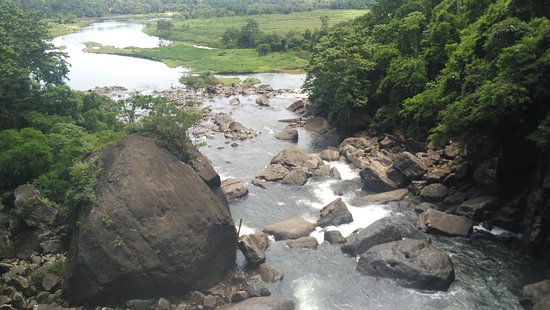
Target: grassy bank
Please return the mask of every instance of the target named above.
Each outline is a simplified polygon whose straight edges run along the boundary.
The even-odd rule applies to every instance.
[[[208,73],[231,74],[248,73],[277,72],[300,73],[307,66],[308,62],[304,57],[296,53],[291,52],[279,53],[272,53],[265,56],[258,56],[257,52],[253,49],[228,49],[212,50],[196,48],[189,43],[180,43],[166,47],[146,49],[140,48],[129,48],[121,49],[92,43],[88,43],[85,51],[95,53],[113,54],[127,56],[156,60],[161,61],[172,67],[184,66],[192,69],[191,73]]]
[[[75,21],[70,23],[59,23],[54,20],[45,20],[49,38],[53,38],[72,33],[94,22],[96,19],[79,19]]]
[[[320,28],[321,24],[320,18],[323,16],[328,16],[328,23],[330,27],[341,22],[348,21],[366,13],[366,11],[360,10],[317,10],[308,12],[299,12],[288,14],[277,14],[246,16],[239,16],[212,18],[188,19],[174,18],[172,21],[173,27],[168,31],[161,31],[157,30],[156,23],[149,23],[144,30],[147,34],[158,36],[162,38],[174,41],[189,42],[215,47],[220,47],[220,38],[227,29],[232,27],[237,28],[244,26],[249,18],[255,19],[258,23],[261,30],[267,33],[274,33],[279,35],[283,35],[289,32],[303,32],[308,29]]]

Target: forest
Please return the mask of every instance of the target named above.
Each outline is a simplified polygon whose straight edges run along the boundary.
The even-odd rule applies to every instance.
[[[308,11],[316,9],[365,9],[368,0],[281,0],[277,1],[265,0],[160,0],[20,0],[22,8],[38,10],[50,17],[74,16],[79,17],[99,17],[111,14],[141,14],[167,12],[180,12],[184,16],[188,18],[243,15],[252,15]]]

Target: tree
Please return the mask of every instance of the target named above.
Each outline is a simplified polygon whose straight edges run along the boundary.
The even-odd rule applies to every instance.
[[[270,53],[271,51],[270,45],[266,43],[262,43],[257,45],[256,50],[257,51],[259,56],[264,56]]]
[[[257,21],[253,19],[248,19],[246,25],[241,28],[239,35],[237,39],[237,46],[244,48],[255,48],[262,35],[259,25]]]

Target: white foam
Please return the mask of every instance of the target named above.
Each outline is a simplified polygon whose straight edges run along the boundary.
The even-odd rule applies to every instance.
[[[337,162],[330,162],[330,167],[336,167],[336,168],[339,172],[342,178],[342,180],[352,180],[358,177],[359,177],[359,169],[355,168],[348,164],[344,162],[339,161]]]
[[[274,130],[273,130],[270,128],[266,126],[263,128],[270,134],[274,134]]]
[[[509,234],[514,236],[518,238],[522,238],[522,234],[520,233],[514,233],[510,231],[500,227],[494,227],[490,230],[489,230],[485,228],[481,225],[472,226],[474,230],[479,230],[489,232],[494,235],[496,236],[504,234]]]
[[[315,295],[320,294],[317,288],[320,281],[315,274],[309,274],[305,276],[297,279],[292,282],[292,286],[297,303],[297,308],[303,310],[310,310],[322,309],[321,298]]]

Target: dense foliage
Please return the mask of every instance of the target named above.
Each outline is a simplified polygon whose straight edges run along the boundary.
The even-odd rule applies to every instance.
[[[145,13],[178,12],[188,18],[242,15],[250,15],[280,13],[287,13],[317,9],[364,9],[368,0],[239,0],[19,0],[25,8],[43,11],[50,17],[69,15],[74,15],[78,17],[98,17],[110,14],[138,14]]]
[[[378,0],[373,3],[371,12],[346,26],[339,27],[326,36],[316,47],[311,60],[306,85],[310,97],[333,122],[343,127],[367,127],[389,130],[401,129],[418,138],[430,138],[443,141],[453,138],[468,141],[480,136],[488,136],[497,141],[530,138],[541,147],[548,147],[550,135],[550,101],[550,27],[548,2],[542,1],[496,0],[449,0],[433,1],[429,0],[397,1]]]
[[[186,112],[177,108],[171,103],[159,98],[137,97],[117,102],[93,92],[76,92],[62,83],[68,69],[62,55],[45,41],[45,30],[34,14],[25,11],[13,0],[4,0],[0,5],[0,131],[0,194],[8,192],[25,183],[33,183],[49,201],[66,215],[70,215],[70,210],[92,202],[94,194],[93,187],[100,171],[94,160],[82,161],[128,133],[127,122],[136,121],[135,109],[149,110],[148,116],[133,125],[131,129],[153,136],[185,160],[186,156],[185,145],[189,142],[187,131],[201,116],[196,113]]]

